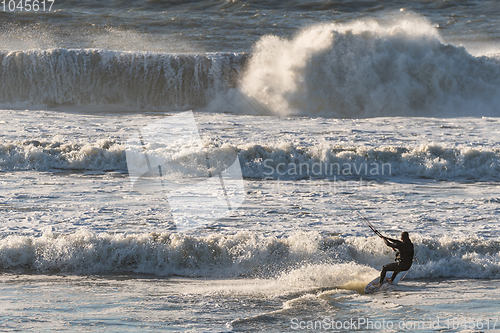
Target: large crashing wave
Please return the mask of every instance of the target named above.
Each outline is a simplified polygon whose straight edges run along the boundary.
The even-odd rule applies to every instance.
[[[348,118],[387,116],[500,116],[500,60],[493,58],[471,56],[465,48],[444,44],[435,27],[421,18],[410,16],[396,20],[374,21],[367,20],[344,24],[324,24],[305,29],[291,40],[275,36],[266,36],[256,43],[252,55],[239,53],[195,54],[181,54],[95,50],[74,50],[62,49],[0,52],[0,103],[7,107],[24,108],[35,106],[55,107],[72,105],[83,106],[110,106],[133,110],[151,109],[170,110],[189,109],[269,115],[306,115]]]
[[[0,52],[0,103],[22,106],[41,105],[55,106],[60,105],[115,105],[132,109],[157,108],[162,109],[191,108],[204,106],[218,94],[235,86],[240,69],[246,58],[245,54],[226,53],[216,54],[177,54],[142,52],[124,52],[101,50],[80,50],[55,49],[51,50],[39,50]]]
[[[500,176],[500,150],[496,149],[463,147],[459,148],[450,148],[439,145],[423,145],[415,147],[387,146],[378,147],[317,145],[306,148],[284,142],[271,145],[248,144],[238,146],[224,145],[220,147],[212,146],[209,142],[204,150],[194,150],[189,146],[184,148],[183,153],[199,158],[175,160],[181,170],[197,170],[197,165],[190,165],[205,160],[208,153],[211,159],[223,161],[229,153],[237,152],[243,176],[248,178],[293,180],[310,178],[319,179],[337,179],[353,177],[390,179],[394,177],[427,178],[445,180],[461,179],[492,180],[498,181]],[[94,143],[82,142],[66,142],[29,140],[20,142],[8,142],[0,143],[0,171],[31,170],[45,171],[54,169],[71,170],[116,171],[127,172],[126,145],[112,140],[104,139]],[[172,158],[171,152],[160,146],[147,149],[150,157]],[[177,173],[170,176],[177,177]]]
[[[392,251],[377,237],[350,237],[344,238],[327,236],[316,232],[295,232],[280,238],[253,232],[240,232],[235,235],[214,234],[209,236],[190,236],[172,233],[116,234],[97,233],[81,230],[73,234],[59,235],[47,232],[40,236],[8,236],[0,240],[0,270],[28,269],[43,272],[61,272],[81,274],[118,273],[139,273],[161,275],[206,276],[249,276],[276,277],[293,270],[300,270],[318,275],[338,274],[346,269],[345,265],[354,265],[358,271],[376,276],[378,268],[394,259]],[[487,240],[473,236],[453,238],[449,237],[431,238],[414,234],[415,256],[413,267],[409,272],[407,278],[459,277],[464,278],[500,278],[500,243],[495,240]],[[315,281],[321,280],[321,276],[316,276]],[[299,278],[303,279],[308,276],[302,274]],[[344,272],[350,276],[353,272]]]
[[[325,24],[306,29],[290,40],[275,36],[264,36],[256,45],[240,86],[242,92],[253,96],[272,113],[278,115],[315,115],[354,118],[385,116],[488,115],[500,116],[500,61],[490,58],[472,56],[462,47],[444,44],[435,28],[421,18],[410,17],[387,22],[362,21],[346,24]]]

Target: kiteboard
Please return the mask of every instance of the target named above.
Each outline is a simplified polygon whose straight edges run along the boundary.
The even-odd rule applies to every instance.
[[[391,285],[397,285],[398,283],[405,274],[401,272],[397,275],[395,280],[391,283],[388,281],[390,277],[392,277],[393,272],[388,272],[384,281],[380,286],[379,283],[379,276],[373,280],[368,284],[367,285],[364,290],[365,294],[372,294],[381,291],[387,290],[389,289]]]

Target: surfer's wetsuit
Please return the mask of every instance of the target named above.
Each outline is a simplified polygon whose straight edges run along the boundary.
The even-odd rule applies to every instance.
[[[414,248],[413,244],[409,238],[406,233],[406,237],[402,237],[403,241],[398,240],[385,237],[383,238],[385,243],[393,249],[397,250],[396,257],[396,262],[385,265],[382,270],[380,277],[379,283],[382,284],[385,278],[387,271],[393,271],[394,273],[390,279],[391,283],[395,279],[396,275],[400,272],[409,270],[412,264],[414,253]]]

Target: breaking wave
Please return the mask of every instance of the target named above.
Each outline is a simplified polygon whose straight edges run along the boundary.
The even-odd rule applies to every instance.
[[[229,155],[238,154],[243,176],[248,178],[293,180],[310,178],[317,179],[329,179],[347,177],[380,178],[403,177],[428,178],[443,180],[461,179],[490,180],[498,180],[500,176],[500,150],[483,148],[449,148],[439,145],[423,145],[415,147],[388,146],[384,147],[318,145],[306,148],[295,146],[285,142],[272,145],[249,144],[238,146],[225,145],[218,147],[209,144],[205,149],[197,151],[187,146],[181,155],[193,155],[193,158],[176,159],[176,170],[196,170],[200,168],[192,163],[199,163],[205,169],[207,156],[214,161],[224,161]],[[0,171],[31,170],[45,171],[57,169],[64,170],[117,171],[127,173],[126,145],[112,140],[102,140],[92,143],[27,140],[20,142],[8,142],[0,143]],[[148,154],[152,157],[172,158],[164,147],[149,147]]]
[[[243,93],[255,98],[273,114],[282,116],[295,115],[307,115],[346,118],[357,118],[387,116],[427,116],[500,115],[500,63],[498,59],[471,56],[465,48],[446,44],[442,41],[436,28],[422,18],[410,16],[402,18],[382,21],[366,20],[345,24],[324,24],[305,29],[291,40],[275,36],[265,36],[257,43],[239,88]]]
[[[124,107],[141,109],[150,108],[168,109],[183,108],[192,108],[204,106],[218,94],[236,86],[240,66],[244,63],[246,56],[242,54],[231,53],[203,54],[177,54],[142,52],[127,52],[100,50],[85,50],[54,49],[42,50],[0,52],[0,103],[23,107],[34,105],[115,105]]]
[[[444,43],[435,27],[422,18],[408,15],[393,19],[356,21],[344,24],[326,24],[305,28],[292,39],[273,36],[262,37],[255,45],[252,54],[238,53],[174,54],[168,53],[113,51],[102,49],[60,49],[0,52],[0,105],[15,108],[73,106],[113,106],[132,111],[145,109],[172,110],[194,109],[207,111],[286,116],[295,115],[356,118],[388,116],[500,116],[500,61],[493,57],[475,57],[464,48]]]
[[[173,233],[115,234],[97,233],[81,230],[72,234],[62,235],[46,232],[40,236],[8,236],[0,240],[0,270],[26,269],[41,272],[61,272],[81,274],[120,273],[139,273],[166,276],[172,275],[191,276],[250,276],[287,278],[286,272],[297,270],[310,273],[300,275],[304,284],[328,281],[328,274],[335,274],[335,268],[340,269],[346,265],[354,265],[366,274],[375,276],[382,265],[394,259],[392,252],[378,237],[333,237],[313,232],[296,232],[279,238],[274,236],[251,232],[240,232],[234,235],[215,234],[208,236],[190,236]],[[415,261],[406,278],[460,277],[465,278],[500,278],[500,243],[495,240],[488,240],[472,236],[457,238],[446,237],[434,238],[414,234],[412,238],[415,245]]]

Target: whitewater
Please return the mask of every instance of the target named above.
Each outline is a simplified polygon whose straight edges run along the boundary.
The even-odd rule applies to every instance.
[[[489,10],[475,0],[448,6],[437,1],[421,2],[371,5],[362,1],[273,2],[212,0],[170,3],[136,1],[131,8],[81,1],[42,15],[1,13],[0,54],[0,208],[0,326],[3,331],[251,332],[328,331],[353,331],[352,327],[336,328],[327,324],[366,321],[392,323],[392,327],[361,328],[374,331],[499,331],[500,236],[499,232],[500,130],[500,53],[496,45],[497,4],[489,1]],[[363,289],[394,256],[394,252],[377,237],[357,214],[364,216],[383,234],[397,239],[402,231],[408,231],[416,249],[413,265],[399,285],[377,295],[364,295]],[[218,194],[209,186],[191,186],[209,178],[223,181],[225,198],[236,190],[222,175],[235,160],[243,186],[242,201],[217,218],[207,218],[221,207],[202,207]],[[163,131],[157,126],[189,116],[195,124],[190,140],[183,140],[175,127]],[[185,205],[181,210],[170,195],[177,190]],[[179,213],[189,212],[181,223]]]
[[[233,53],[173,53],[134,51],[112,51],[104,49],[86,49],[12,50],[0,52],[1,68],[0,99],[3,105],[24,108],[31,106],[82,106],[142,110],[178,110],[197,109],[214,112],[228,111],[234,113],[283,116],[306,115],[342,118],[357,118],[391,116],[499,116],[500,64],[496,54],[474,56],[463,47],[445,43],[435,28],[422,18],[410,16],[380,23],[372,19],[348,24],[328,24],[309,27],[290,40],[274,36],[264,36],[253,48],[251,52]]]
[[[454,303],[439,314],[439,318],[457,318],[475,301],[489,305],[472,317],[487,316],[494,318],[497,295],[489,292],[500,277],[498,218],[500,198],[498,194],[498,120],[494,118],[388,118],[346,119],[289,117],[278,119],[247,115],[195,113],[203,150],[214,159],[221,159],[230,151],[238,155],[245,186],[245,202],[227,217],[178,233],[165,196],[153,191],[135,191],[127,170],[127,139],[136,131],[166,117],[157,111],[147,114],[83,113],[52,111],[8,111],[9,120],[2,122],[1,168],[2,186],[0,260],[7,301],[15,290],[8,286],[41,285],[30,294],[31,314],[39,316],[27,324],[12,325],[37,331],[47,326],[63,328],[78,327],[65,321],[82,322],[82,331],[101,315],[87,309],[84,316],[70,311],[60,320],[45,322],[37,307],[57,314],[62,309],[43,305],[49,292],[55,305],[62,299],[73,305],[84,299],[86,306],[106,308],[106,320],[123,321],[120,308],[134,309],[143,318],[128,326],[129,330],[142,330],[145,320],[157,331],[170,327],[199,331],[212,326],[215,331],[262,330],[289,331],[294,318],[310,318],[312,312],[321,320],[332,316],[349,319],[356,315],[347,308],[368,308],[362,315],[381,320],[426,320],[437,319],[433,305],[463,297],[462,303]],[[363,286],[376,276],[381,266],[394,259],[394,253],[349,209],[351,204],[387,235],[397,237],[401,230],[408,230],[416,247],[415,263],[397,290],[391,291],[399,300],[386,305],[378,296],[362,297]],[[161,158],[173,153],[165,144],[149,144],[150,157]],[[207,316],[203,324],[188,315],[193,308],[185,297],[199,304],[195,308]],[[198,146],[186,145],[174,151],[195,156],[200,154]],[[10,305],[3,313],[12,318],[26,312]],[[180,160],[184,170],[196,170],[195,159]],[[384,175],[362,165],[390,165]],[[233,317],[211,304],[232,305]],[[163,310],[153,315],[145,309],[161,305]],[[332,172],[314,166],[341,165]],[[462,296],[464,285],[476,296]],[[257,299],[264,301],[260,308],[250,305]],[[416,303],[423,314],[412,316]],[[96,296],[89,297],[87,286],[91,285]],[[120,302],[104,301],[110,295]],[[331,304],[342,304],[335,313]],[[401,318],[401,307],[409,307]],[[187,320],[175,323],[174,316]],[[246,306],[236,305],[244,298]],[[166,174],[163,180],[176,179]]]

